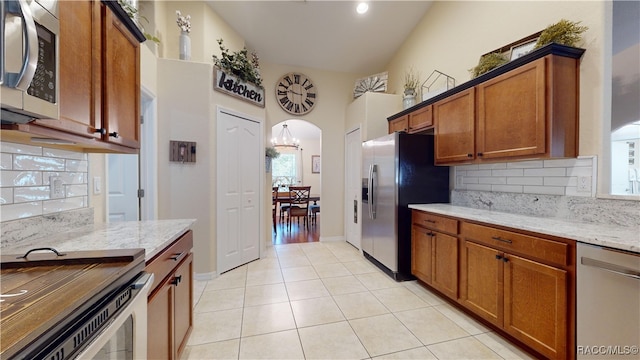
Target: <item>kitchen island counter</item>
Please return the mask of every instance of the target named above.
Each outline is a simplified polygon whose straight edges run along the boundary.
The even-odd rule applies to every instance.
[[[32,248],[51,247],[61,252],[93,250],[107,250],[145,248],[145,260],[148,261],[190,229],[191,229],[196,219],[178,219],[171,220],[135,221],[93,224],[80,227],[53,235],[15,243],[1,249],[3,255],[12,254],[22,255]]]
[[[541,234],[555,236],[595,245],[633,252],[640,253],[640,227],[636,226],[627,227],[623,226],[580,222],[574,222],[564,219],[539,217],[509,213],[445,204],[411,204],[408,208],[479,222],[535,232]]]

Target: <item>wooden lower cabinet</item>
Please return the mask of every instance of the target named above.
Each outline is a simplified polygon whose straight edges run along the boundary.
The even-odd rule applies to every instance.
[[[568,320],[567,287],[567,271],[469,241],[463,241],[461,253],[460,303],[484,319],[494,324],[548,358],[563,359],[567,357],[567,324]]]
[[[433,249],[433,256],[432,285],[446,295],[453,299],[458,298],[458,240],[456,237],[436,232],[433,232],[433,241],[432,245]]]
[[[424,282],[430,284],[432,280],[432,234],[430,230],[416,226],[412,226],[412,251],[411,258],[412,262],[411,271],[415,277]]]
[[[147,345],[148,359],[179,359],[185,348],[191,331],[193,327],[193,271],[192,234],[190,230],[153,259],[147,263],[146,271],[155,274],[154,287],[150,293],[148,300]]]

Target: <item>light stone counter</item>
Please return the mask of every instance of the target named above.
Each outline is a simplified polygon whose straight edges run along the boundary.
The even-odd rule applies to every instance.
[[[556,218],[547,218],[523,215],[465,207],[446,204],[409,204],[409,208],[475,221],[492,224],[570,239],[585,243],[640,253],[640,226],[624,226],[577,222]]]
[[[191,228],[196,220],[192,219],[180,219],[178,220],[134,221],[125,222],[105,223],[82,226],[65,232],[61,232],[54,235],[18,242],[12,245],[2,248],[2,255],[18,254],[22,255],[30,249],[40,247],[52,247],[61,252],[96,250],[106,250],[140,248],[145,248],[145,260],[149,260]]]

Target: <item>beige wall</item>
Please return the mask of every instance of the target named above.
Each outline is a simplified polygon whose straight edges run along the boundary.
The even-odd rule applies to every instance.
[[[580,96],[579,155],[598,155],[602,160],[602,121],[604,88],[603,84],[605,3],[600,1],[533,1],[501,2],[471,1],[463,2],[439,1],[434,3],[423,19],[407,39],[388,66],[390,90],[396,93],[402,93],[404,71],[412,66],[421,73],[423,80],[435,69],[454,77],[458,85],[471,79],[468,70],[476,65],[481,55],[541,30],[563,18],[574,21],[579,21],[590,29],[583,34],[583,47],[587,49],[581,61],[580,74]]]
[[[349,104],[346,111],[346,130],[350,131],[359,126],[361,130],[361,137],[364,141],[373,139],[388,134],[388,124],[387,117],[397,113],[402,110],[402,99],[399,95],[382,93],[375,93],[367,92]]]

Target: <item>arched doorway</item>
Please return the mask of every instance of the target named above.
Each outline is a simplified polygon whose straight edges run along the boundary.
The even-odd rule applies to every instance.
[[[289,228],[286,208],[288,204],[282,199],[276,206],[276,214],[275,227],[272,231],[272,244],[281,244],[319,241],[320,231],[321,175],[321,161],[320,161],[322,133],[321,129],[315,125],[307,121],[296,119],[289,119],[276,124],[272,128],[272,140],[280,156],[272,161],[271,170],[272,187],[277,187],[280,197],[288,196],[288,186],[310,186],[312,199],[309,204],[308,226],[304,226],[304,219],[294,219]],[[285,142],[289,146],[283,146]]]

